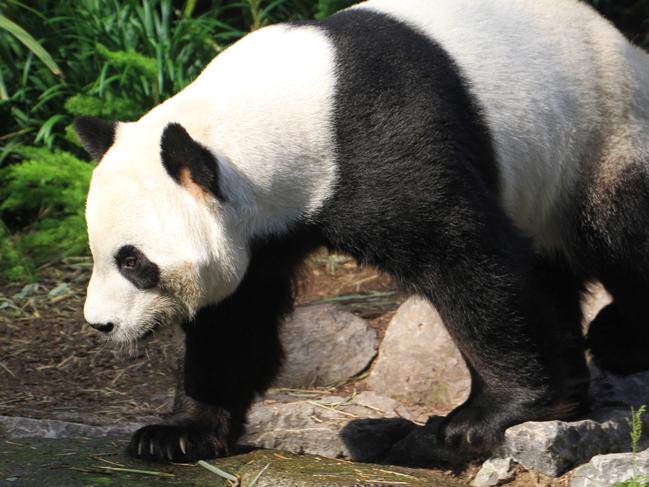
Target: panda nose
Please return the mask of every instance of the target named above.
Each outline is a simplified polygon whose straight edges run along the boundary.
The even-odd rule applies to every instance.
[[[108,322],[110,323],[101,324],[93,323],[89,323],[90,325],[91,326],[97,330],[105,333],[109,333],[114,327],[113,323]]]

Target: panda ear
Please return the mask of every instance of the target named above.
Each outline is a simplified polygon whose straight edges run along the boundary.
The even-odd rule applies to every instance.
[[[77,133],[86,151],[98,162],[100,161],[106,152],[114,143],[116,128],[117,124],[94,117],[86,116],[82,116],[74,119],[74,125]]]
[[[193,139],[180,123],[170,123],[165,128],[162,134],[160,146],[162,163],[170,176],[178,183],[195,196],[202,199],[209,193],[221,201],[225,200],[219,186],[219,172],[218,161],[211,151]]]

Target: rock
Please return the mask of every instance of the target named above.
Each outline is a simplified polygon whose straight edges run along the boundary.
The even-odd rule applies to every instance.
[[[508,457],[509,458],[492,458],[484,462],[481,468],[474,478],[471,482],[470,485],[474,487],[489,487],[499,485],[507,482],[514,477],[514,472],[512,464],[512,459]]]
[[[590,390],[591,404],[594,409],[610,407],[615,407],[630,406],[638,407],[642,405],[649,405],[649,371],[640,372],[626,376],[617,376],[600,368],[592,362],[589,365],[591,377]]]
[[[572,422],[555,421],[541,422],[528,422],[509,428],[505,433],[505,440],[499,456],[509,456],[528,469],[534,470],[551,477],[559,476],[571,469],[588,461],[595,455],[617,452],[629,451],[631,447],[630,442],[628,419],[631,413],[625,409],[599,410],[592,414],[590,419]],[[641,448],[648,446],[647,440],[641,440]]]
[[[68,422],[59,420],[37,419],[17,417],[0,416],[0,437],[9,439],[32,438],[70,438],[74,437],[101,438],[108,436],[122,436],[129,435],[144,424],[140,423],[126,422],[122,422],[118,424],[99,426],[93,426],[85,424]]]
[[[267,400],[255,403],[248,416],[248,424],[242,442],[256,446],[271,449],[281,449],[298,453],[305,453],[321,455],[335,458],[345,456],[347,452],[338,436],[338,431],[349,418],[348,413],[336,411],[336,404],[345,402],[343,397],[332,396],[322,399],[287,402],[274,400]]]
[[[389,325],[379,352],[379,356],[370,374],[368,382],[371,389],[399,400],[403,400],[418,404],[426,404],[440,409],[449,410],[461,403],[468,395],[470,387],[470,376],[462,358],[447,332],[437,311],[426,301],[421,298],[413,297],[401,305]]]
[[[282,327],[281,338],[286,355],[283,368],[274,383],[274,387],[308,387],[328,385],[348,379],[365,370],[376,354],[378,343],[376,332],[368,326],[364,320],[348,312],[340,310],[330,305],[298,307],[293,315]]]
[[[622,453],[603,455],[598,455],[592,458],[589,463],[580,467],[574,471],[571,482],[571,487],[607,487],[611,486],[617,482],[623,482],[636,477],[643,477],[649,474],[649,449],[636,455],[632,453]]]
[[[349,455],[349,451],[344,445],[339,434],[344,425],[353,419],[372,418],[398,418],[403,407],[396,401],[367,390],[351,398],[335,396],[317,396],[299,399],[284,394],[272,394],[254,404],[249,412],[247,428],[241,443],[264,448],[275,448],[298,453],[313,454],[336,458]]]

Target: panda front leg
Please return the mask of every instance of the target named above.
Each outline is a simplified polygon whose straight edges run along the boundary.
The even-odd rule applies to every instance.
[[[270,251],[254,253],[247,273],[236,292],[219,304],[201,309],[192,321],[184,325],[184,355],[179,368],[180,375],[173,414],[162,423],[143,427],[133,434],[128,450],[132,456],[157,461],[191,462],[201,459],[220,457],[230,454],[243,431],[246,413],[256,395],[266,390],[279,369],[282,357],[282,350],[278,335],[279,326],[293,306],[293,278],[301,253],[296,251],[286,260]]]

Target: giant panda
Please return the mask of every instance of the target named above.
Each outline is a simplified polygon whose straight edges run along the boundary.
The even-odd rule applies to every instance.
[[[484,457],[501,443],[505,428],[527,420],[573,419],[587,412],[589,375],[584,352],[589,348],[598,364],[621,375],[649,367],[649,331],[645,325],[649,290],[649,58],[592,9],[576,0],[369,0],[323,20],[271,25],[248,35],[217,56],[193,83],[134,122],[109,122],[85,116],[76,121],[77,134],[98,163],[89,188],[86,217],[94,265],[84,309],[86,321],[116,342],[133,342],[166,325],[177,326],[185,338],[173,415],[160,424],[147,425],[133,434],[130,454],[152,460],[183,462],[229,454],[240,437],[251,401],[269,387],[283,359],[277,330],[292,307],[296,269],[309,253],[320,246],[346,253],[393,276],[405,291],[427,298],[438,310],[472,374],[470,398],[447,416],[424,427],[432,446],[419,464]],[[587,282],[599,279],[615,299],[598,314],[584,338],[579,303]],[[388,444],[370,460],[409,463]],[[397,445],[414,433],[407,428],[389,438]]]

